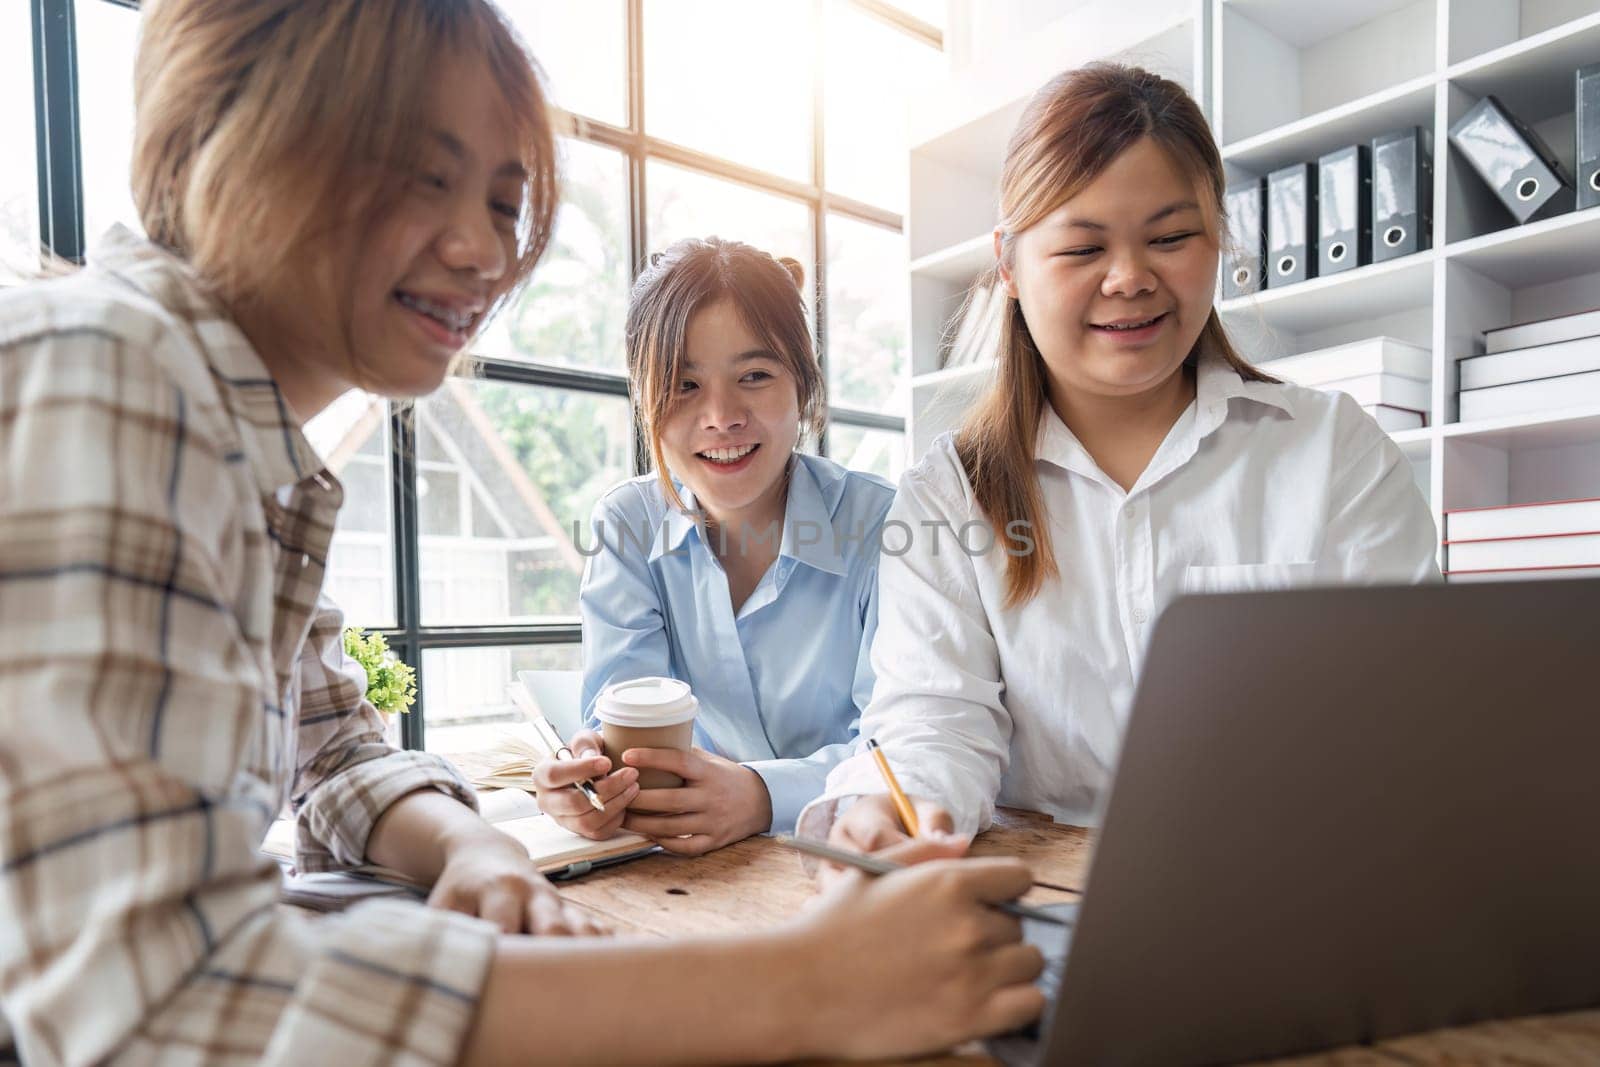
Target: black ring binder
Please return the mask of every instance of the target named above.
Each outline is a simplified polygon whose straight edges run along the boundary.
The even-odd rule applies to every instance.
[[[1600,206],[1600,63],[1579,69],[1575,75],[1575,126],[1577,183],[1576,208],[1582,209]]]
[[[1296,283],[1317,276],[1318,187],[1314,164],[1299,163],[1272,172],[1267,179],[1268,214],[1268,245],[1274,272],[1268,283],[1268,288]]]
[[[1265,183],[1261,178],[1252,180],[1227,187],[1225,194],[1230,246],[1228,250],[1230,267],[1223,275],[1222,289],[1224,298],[1238,297],[1256,292],[1265,287],[1265,274],[1266,204]]]
[[[1450,128],[1450,141],[1520,224],[1569,212],[1576,206],[1573,184],[1563,164],[1539,135],[1491,94],[1478,101]]]
[[[1419,127],[1410,127],[1374,138],[1370,144],[1372,177],[1371,193],[1373,237],[1371,241],[1371,262],[1382,262],[1425,250],[1431,246],[1433,190],[1431,154],[1427,132]]]
[[[1318,273],[1324,275],[1350,270],[1371,261],[1370,251],[1372,224],[1372,175],[1370,151],[1366,145],[1356,144],[1325,154],[1319,160],[1317,166],[1319,226],[1318,243],[1322,250],[1322,266]]]

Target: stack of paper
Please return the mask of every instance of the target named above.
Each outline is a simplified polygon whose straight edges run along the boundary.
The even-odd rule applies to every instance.
[[[1600,499],[1584,499],[1486,508],[1449,510],[1445,512],[1446,576],[1451,581],[1472,581],[1600,576]]]
[[[1572,406],[1600,403],[1600,309],[1485,332],[1485,354],[1459,360],[1460,418],[1463,422]]]
[[[1388,337],[1377,337],[1271,361],[1262,365],[1264,371],[1283,380],[1328,391],[1341,391],[1350,395],[1388,431],[1425,427],[1431,404],[1431,350]]]

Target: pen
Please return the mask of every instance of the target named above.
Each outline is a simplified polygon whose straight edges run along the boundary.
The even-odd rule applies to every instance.
[[[913,838],[919,834],[918,822],[913,806],[896,779],[881,748],[874,739],[869,739],[867,744],[888,787],[890,796],[905,830]]]
[[[874,857],[835,848],[817,841],[783,834],[773,836],[779,844],[815,857],[858,869],[872,875],[882,875],[906,869],[904,866]],[[995,908],[1009,915],[1057,925],[1069,925],[1069,920],[1040,908],[1009,901],[990,904]]]
[[[507,690],[513,701],[528,717],[530,724],[552,757],[559,759],[576,759],[575,755],[549,721],[535,707],[520,682],[508,685]],[[582,793],[596,811],[605,811],[605,803],[599,797],[590,779],[574,782],[572,786]]]

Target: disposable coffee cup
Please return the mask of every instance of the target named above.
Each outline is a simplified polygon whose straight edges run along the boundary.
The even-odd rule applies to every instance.
[[[604,753],[611,761],[614,770],[624,766],[621,756],[628,749],[647,748],[689,750],[692,742],[694,720],[699,704],[686,682],[671,678],[647,677],[612,684],[603,689],[596,701],[594,713],[601,725]],[[639,784],[642,789],[680,787],[684,781],[678,775],[659,769],[640,769]]]

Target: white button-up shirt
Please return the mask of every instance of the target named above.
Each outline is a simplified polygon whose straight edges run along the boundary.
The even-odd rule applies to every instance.
[[[904,479],[886,521],[880,567],[880,622],[871,654],[877,685],[859,730],[883,746],[905,791],[945,804],[963,834],[988,826],[996,803],[1045,812],[1072,824],[1093,825],[1112,773],[1149,633],[1161,610],[1182,593],[1352,582],[1418,582],[1438,579],[1435,526],[1401,450],[1349,397],[1288,385],[1244,381],[1219,358],[1205,358],[1198,367],[1196,399],[1177,421],[1130,492],[1105,475],[1048,404],[1042,415],[1035,462],[1060,575],[1020,608],[1004,609],[1006,555],[969,526],[964,550],[955,533],[984,518],[948,433]],[[823,796],[801,814],[801,834],[824,834],[841,798],[885,790],[874,763],[863,751],[833,769]]]

